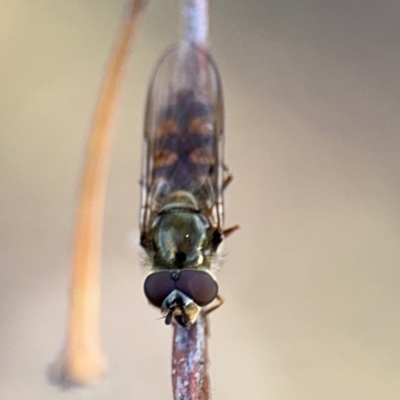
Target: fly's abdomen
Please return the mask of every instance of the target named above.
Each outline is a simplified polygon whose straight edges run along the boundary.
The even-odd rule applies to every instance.
[[[155,133],[153,157],[153,179],[168,179],[170,187],[174,190],[190,190],[203,184],[205,180],[211,177],[215,167],[214,146],[215,134],[212,119],[212,111],[210,107],[198,101],[192,92],[178,93],[176,103],[163,111],[163,119]]]

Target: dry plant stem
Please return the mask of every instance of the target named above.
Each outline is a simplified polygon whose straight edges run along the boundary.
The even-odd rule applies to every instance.
[[[208,337],[207,317],[205,312],[201,312],[194,324],[187,329],[176,324],[174,326],[172,360],[172,374],[173,392],[174,400],[211,400],[210,381],[208,373],[208,363],[209,365],[207,341]],[[183,44],[193,45],[208,52],[209,3],[208,0],[183,0],[183,15],[184,19]]]
[[[183,41],[201,48],[208,48],[209,15],[209,0],[183,0],[183,10],[184,24]]]
[[[67,334],[66,343],[60,361],[60,384],[64,386],[84,386],[96,383],[106,371],[106,360],[102,349],[100,335],[100,276],[102,233],[102,225],[112,128],[116,106],[116,102],[120,89],[123,72],[129,53],[132,41],[136,35],[138,26],[143,16],[147,1],[138,0],[131,2],[121,27],[120,35],[118,39],[108,67],[107,72],[95,111],[87,149],[77,213],[73,254],[70,306],[67,327]]]
[[[206,315],[202,312],[199,316],[195,324],[187,328],[182,327],[176,324],[174,326],[172,372],[173,390],[174,400],[211,400],[210,381],[208,371],[208,357],[207,340],[208,332]]]

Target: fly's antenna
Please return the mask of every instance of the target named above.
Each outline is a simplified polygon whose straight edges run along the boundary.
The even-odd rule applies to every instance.
[[[59,360],[50,365],[49,378],[52,383],[65,388],[76,386],[87,386],[98,382],[107,369],[106,359],[102,348],[100,334],[100,278],[102,235],[102,226],[109,157],[116,105],[119,96],[123,75],[132,43],[145,12],[148,0],[130,0],[120,29],[120,33],[111,56],[95,110],[90,131],[77,209],[75,228],[70,293],[70,298],[65,345]]]

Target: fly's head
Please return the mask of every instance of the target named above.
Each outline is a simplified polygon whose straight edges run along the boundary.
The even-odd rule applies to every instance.
[[[195,322],[201,309],[211,303],[218,296],[218,284],[209,271],[184,269],[184,270],[157,271],[152,273],[146,278],[144,286],[145,294],[150,303],[159,308],[165,316],[165,322],[168,326],[173,320],[180,325],[184,327],[188,327]]]

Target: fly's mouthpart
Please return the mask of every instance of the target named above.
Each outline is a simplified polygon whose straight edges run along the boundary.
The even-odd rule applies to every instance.
[[[198,315],[201,310],[201,307],[195,303],[192,299],[178,290],[173,290],[167,297],[164,301],[161,308],[162,313],[165,315],[165,324],[170,325],[173,319],[180,325],[184,327],[187,327],[193,324],[196,320]]]

